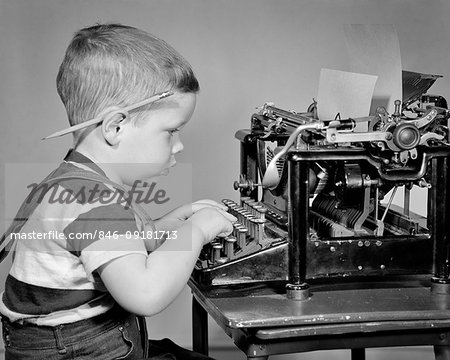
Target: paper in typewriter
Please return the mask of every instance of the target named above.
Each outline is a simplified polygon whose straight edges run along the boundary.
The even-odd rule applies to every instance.
[[[384,106],[390,114],[394,113],[394,100],[402,100],[402,70],[400,50],[398,37],[395,29],[393,25],[373,25],[353,24],[351,25],[344,25],[344,30],[350,63],[349,71],[360,73],[370,74],[379,76],[375,88],[370,113],[373,114],[378,106]]]
[[[317,102],[317,106],[318,116],[320,120],[332,120],[336,118],[338,114],[341,119],[362,117],[368,116],[377,77],[378,76],[328,69],[321,69]]]

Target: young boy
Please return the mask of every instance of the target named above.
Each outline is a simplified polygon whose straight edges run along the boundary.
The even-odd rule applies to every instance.
[[[57,77],[58,92],[66,108],[71,128],[64,133],[74,133],[74,146],[58,169],[49,175],[27,198],[9,232],[24,234],[58,234],[52,237],[17,240],[13,265],[7,279],[0,307],[7,360],[12,359],[208,359],[202,355],[180,348],[167,340],[151,343],[148,353],[144,355],[147,339],[141,340],[142,327],[138,328],[136,316],[150,316],[161,311],[175,299],[187,282],[202,246],[216,237],[230,234],[234,219],[221,205],[211,200],[204,200],[174,210],[162,218],[151,222],[141,208],[130,200],[124,187],[167,173],[169,168],[175,165],[175,155],[183,149],[178,133],[192,117],[199,86],[190,66],[175,50],[163,41],[138,29],[117,24],[107,24],[85,28],[76,33],[68,48]],[[156,231],[169,234],[163,243],[155,238]],[[191,242],[190,250],[180,250],[180,242]]]

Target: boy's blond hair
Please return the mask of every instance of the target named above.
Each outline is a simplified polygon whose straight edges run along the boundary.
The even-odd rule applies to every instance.
[[[127,106],[164,91],[175,90],[183,92],[198,92],[199,85],[190,65],[180,54],[164,41],[154,36],[136,28],[119,24],[100,24],[79,30],[74,36],[66,51],[64,59],[59,69],[57,77],[57,87],[58,93],[66,109],[70,124],[75,125],[96,117],[105,109],[110,106]]]

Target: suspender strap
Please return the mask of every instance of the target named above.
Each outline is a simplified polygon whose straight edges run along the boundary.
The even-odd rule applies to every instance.
[[[137,316],[137,319],[140,332],[142,345],[143,349],[143,354],[145,360],[148,357],[149,345],[148,333],[147,328],[146,321],[144,316]]]

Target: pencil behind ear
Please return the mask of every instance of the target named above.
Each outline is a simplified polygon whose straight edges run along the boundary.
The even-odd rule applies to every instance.
[[[150,104],[154,102],[170,96],[175,93],[172,91],[168,91],[153,96],[149,98],[145,99],[140,102],[130,105],[120,110],[120,108],[116,107],[110,107],[103,112],[102,114],[95,118],[78,124],[62,130],[56,132],[41,139],[44,140],[49,139],[65,135],[98,123],[104,121],[104,114],[108,114],[112,111],[122,114],[124,120],[128,116],[128,112],[132,110],[136,109],[142,106]]]
[[[129,113],[119,108],[109,108],[102,116],[103,119],[101,124],[102,134],[107,143],[113,146],[117,145],[119,141],[118,135],[122,129],[125,120],[129,117]]]

